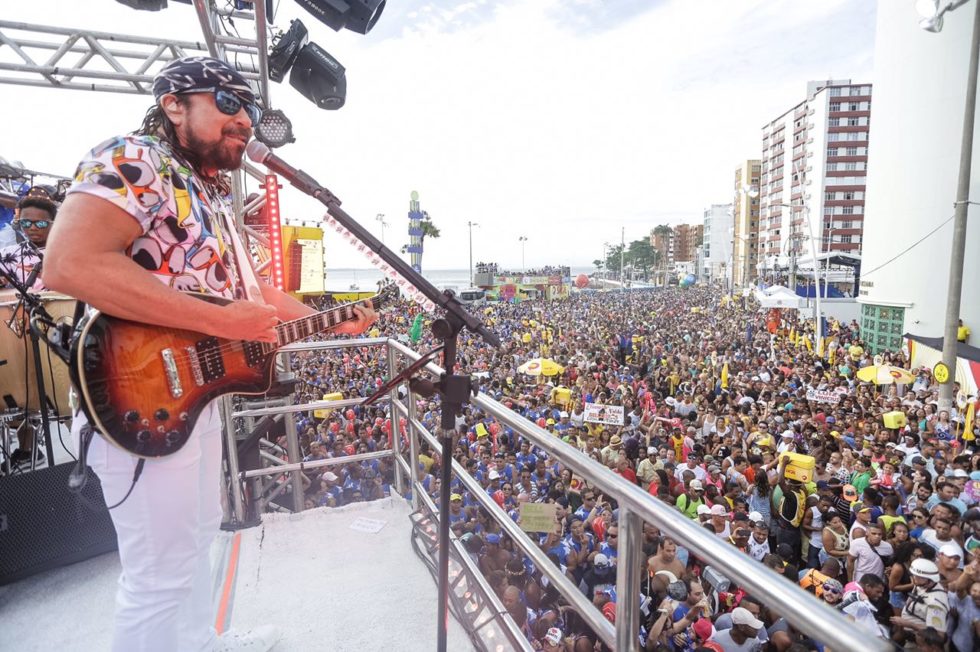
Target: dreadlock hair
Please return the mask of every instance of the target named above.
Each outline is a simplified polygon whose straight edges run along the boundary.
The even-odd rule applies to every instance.
[[[227,195],[232,191],[227,177],[219,172],[213,177],[206,175],[203,171],[200,158],[197,154],[181,145],[174,126],[161,105],[157,103],[150,107],[146,112],[139,128],[130,134],[138,136],[154,136],[167,143],[171,150],[180,158],[189,165],[202,180],[222,195]],[[187,105],[187,97],[175,93],[175,100],[181,105]]]

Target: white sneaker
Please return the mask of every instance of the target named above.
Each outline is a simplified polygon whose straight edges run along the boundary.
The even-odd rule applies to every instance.
[[[243,632],[231,628],[218,637],[213,648],[214,652],[267,652],[282,638],[282,631],[274,625],[263,625]]]

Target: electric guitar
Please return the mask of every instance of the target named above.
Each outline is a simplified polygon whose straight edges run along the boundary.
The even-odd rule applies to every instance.
[[[108,441],[138,457],[152,459],[174,454],[186,443],[202,409],[214,398],[230,393],[262,394],[268,391],[273,379],[276,352],[280,347],[355,319],[354,302],[276,326],[277,343],[222,339],[187,330],[160,327],[113,317],[96,311],[76,325],[72,342],[70,372],[81,397],[81,405],[90,422]],[[371,299],[376,310],[397,295],[397,286],[391,284]],[[228,304],[229,300],[208,295],[193,294],[197,298],[219,305]]]

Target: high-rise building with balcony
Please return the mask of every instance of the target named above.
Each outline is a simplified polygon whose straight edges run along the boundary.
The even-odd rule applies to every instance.
[[[756,267],[758,259],[759,188],[761,164],[760,160],[746,160],[735,169],[735,176],[733,205],[733,231],[732,240],[734,283],[735,287],[747,286],[757,276]]]
[[[705,208],[702,229],[703,236],[701,248],[702,252],[698,273],[699,277],[706,281],[728,287],[733,257],[732,243],[733,239],[733,216],[731,204],[712,204],[709,208]]]
[[[702,224],[688,225],[690,224],[682,224],[674,227],[674,255],[673,259],[675,263],[682,262],[687,263],[694,262],[697,257],[697,248],[702,245],[704,228]]]
[[[829,253],[861,254],[870,124],[872,86],[866,83],[855,84],[848,80],[809,81],[805,98],[762,128],[758,240],[759,247],[757,268],[762,276],[781,277],[796,266],[804,276],[812,275],[811,228],[818,259]]]

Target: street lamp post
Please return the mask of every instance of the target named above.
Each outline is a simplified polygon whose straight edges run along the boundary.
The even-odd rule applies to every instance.
[[[385,238],[384,234],[384,230],[388,223],[384,219],[385,215],[382,213],[376,214],[376,221],[380,222],[381,230],[381,239],[383,245]]]
[[[820,268],[819,260],[817,256],[816,239],[808,205],[796,206],[789,204],[776,204],[780,206],[791,210],[790,219],[791,225],[793,218],[792,209],[803,207],[803,215],[808,227],[815,289],[815,325],[816,343],[818,347],[822,334],[822,316],[821,301]],[[791,289],[796,293],[795,275],[796,277],[795,262],[795,248],[791,253]],[[794,243],[790,240],[790,247],[795,247]]]
[[[964,116],[961,135],[959,170],[954,217],[942,360],[950,372],[948,380],[939,387],[939,410],[950,411],[952,407],[957,355],[957,332],[961,300],[967,226],[967,216],[972,168],[974,125],[975,121],[978,69],[980,62],[980,0],[975,3],[966,93]],[[919,26],[927,31],[938,33],[942,30],[944,14],[964,4],[967,0],[953,0],[940,9],[938,0],[932,2],[919,2],[916,7],[925,15]]]
[[[473,264],[473,255],[472,232],[473,226],[479,226],[477,222],[468,221],[467,223],[469,231],[469,283],[470,287],[474,287]]]
[[[525,260],[525,243],[527,242],[528,238],[522,235],[523,236],[519,236],[519,242],[521,243],[522,259],[522,272],[526,271]]]

